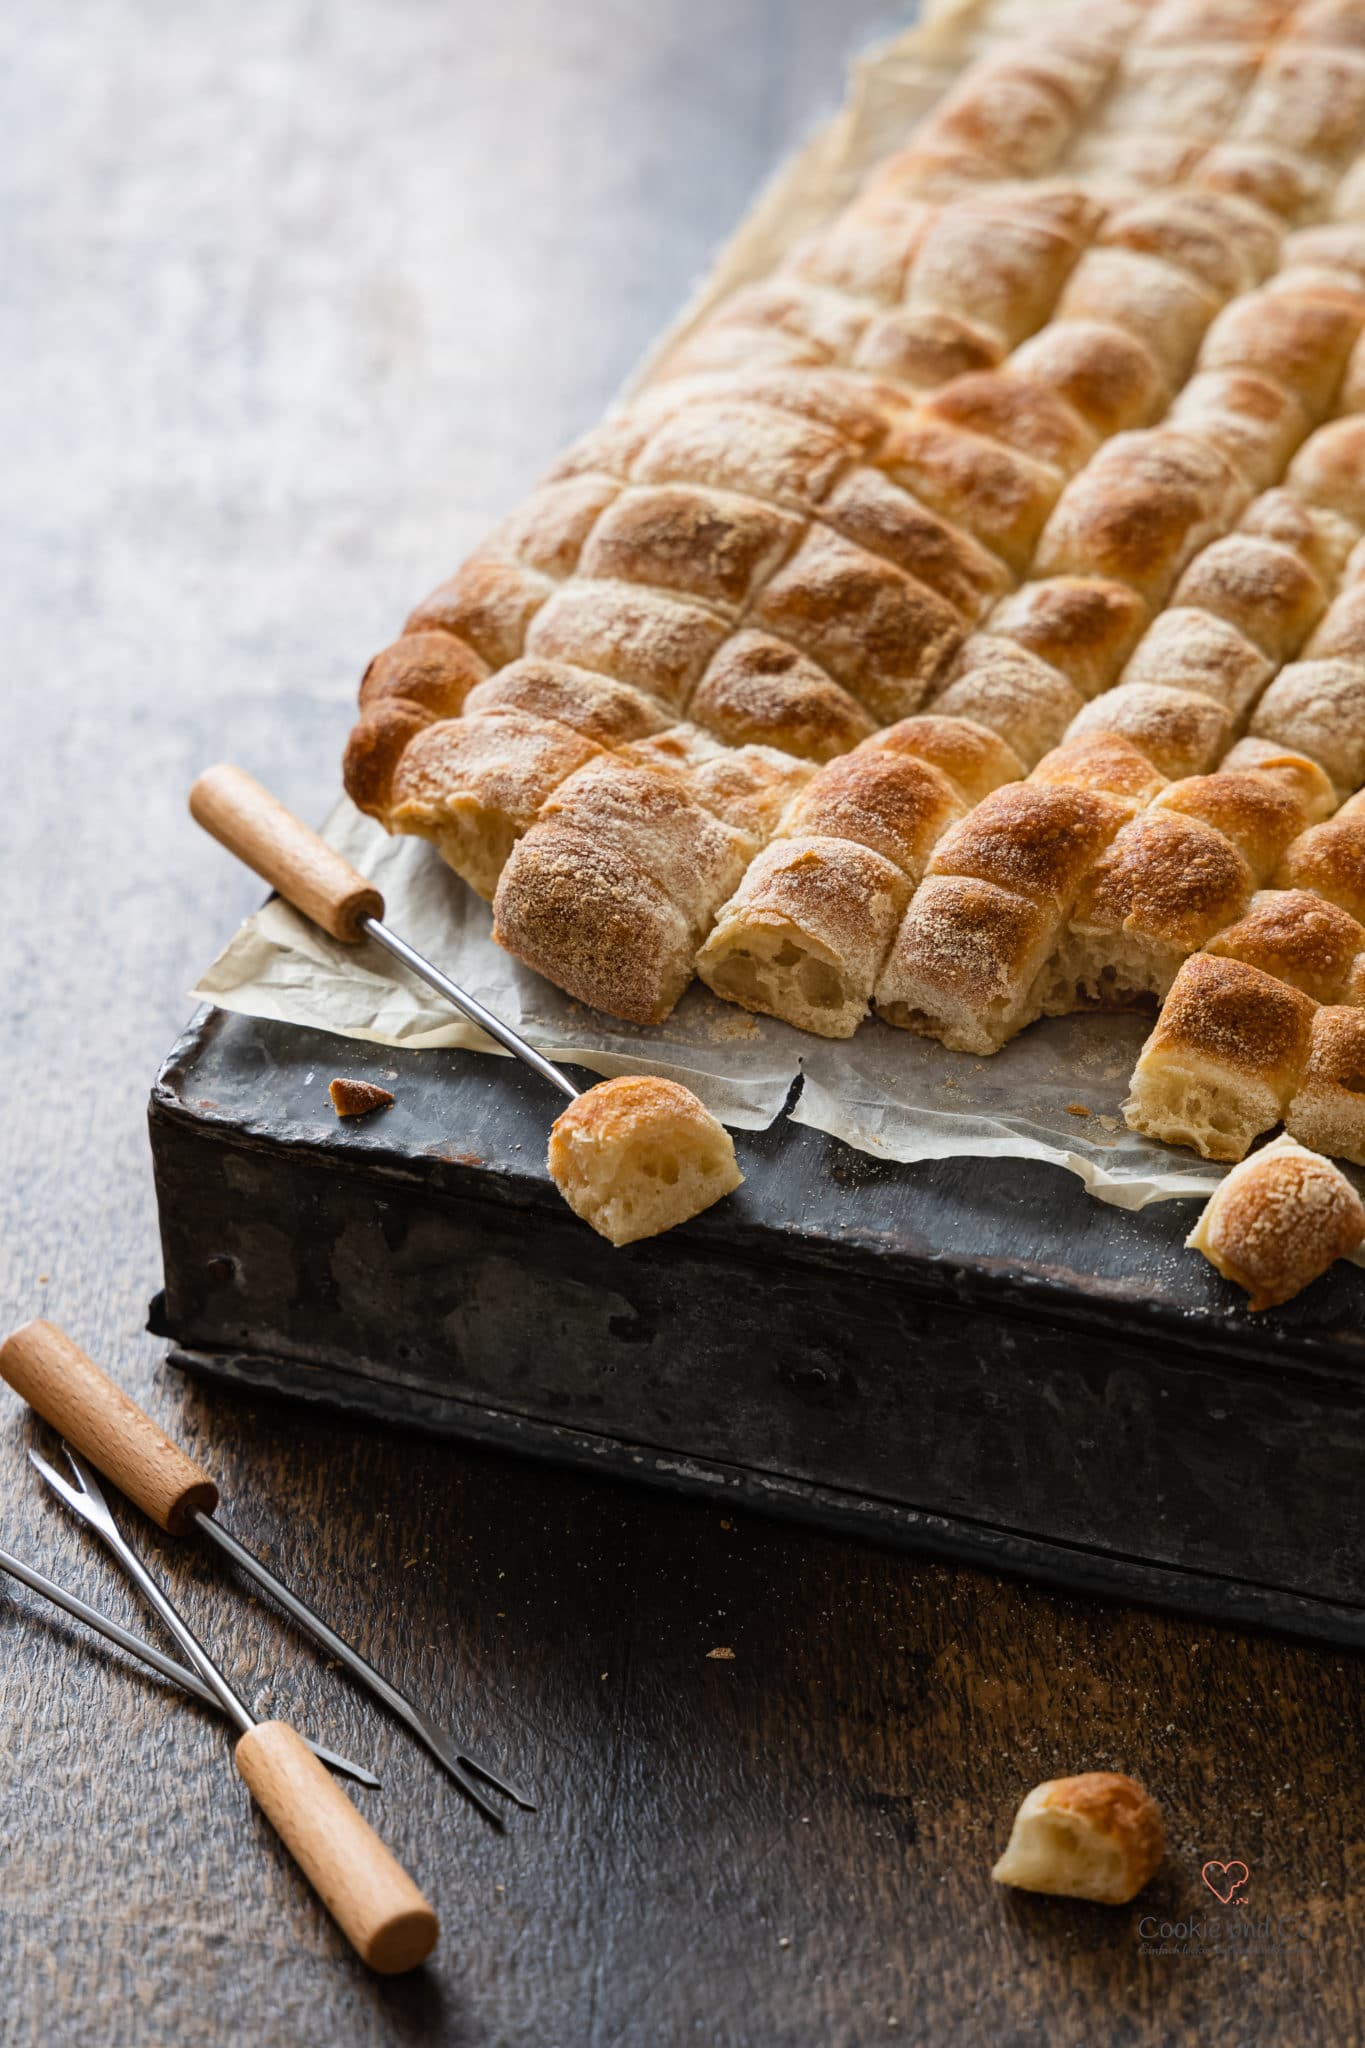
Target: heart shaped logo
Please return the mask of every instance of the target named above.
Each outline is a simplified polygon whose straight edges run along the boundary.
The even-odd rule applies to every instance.
[[[1230,1903],[1235,1892],[1249,1881],[1249,1870],[1245,1863],[1239,1860],[1224,1862],[1211,1860],[1202,1867],[1201,1875],[1205,1883],[1220,1903],[1226,1905]]]

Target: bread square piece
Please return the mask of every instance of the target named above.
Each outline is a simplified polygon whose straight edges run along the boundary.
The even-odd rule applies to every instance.
[[[1038,1784],[1026,1797],[1017,1812],[1008,1846],[991,1873],[996,1882],[1036,1892],[1120,1905],[1128,1903],[1156,1872],[1164,1853],[1164,1827],[1158,1806],[1142,1786],[1124,1774],[1093,1772]]]
[[[1278,887],[1308,889],[1347,910],[1365,924],[1365,793],[1348,801],[1337,814],[1311,827],[1292,842],[1274,879]]]
[[[902,870],[877,852],[844,839],[804,836],[777,839],[755,858],[734,896],[724,905],[696,963],[700,976],[715,993],[750,1010],[778,1017],[796,1026],[830,1038],[850,1037],[865,1016],[877,975],[910,891]]]
[[[1326,1006],[1313,1017],[1309,1055],[1285,1114],[1286,1129],[1293,1137],[1323,1153],[1365,1166],[1365,1010],[1358,1007]]]
[[[1054,913],[1068,908],[1092,862],[1127,822],[1131,808],[1114,798],[1067,784],[1030,783],[1003,785],[949,831],[932,857],[931,872],[936,875],[973,877],[1012,891]]]
[[[487,716],[442,720],[429,726],[409,743],[395,771],[387,823],[391,829],[433,839],[447,863],[482,896],[490,899],[514,842],[530,827],[545,800],[569,776],[599,753],[594,744],[563,724],[514,710]]]
[[[1264,890],[1257,893],[1244,917],[1209,941],[1207,950],[1214,955],[1241,960],[1288,983],[1319,1003],[1353,1003],[1365,989],[1361,971],[1365,961],[1365,929],[1346,911],[1304,890]]]
[[[1214,1192],[1185,1244],[1203,1253],[1221,1275],[1248,1291],[1250,1311],[1258,1312],[1290,1300],[1341,1257],[1351,1254],[1365,1239],[1365,1206],[1348,1180],[1330,1161],[1285,1135],[1234,1168]]]
[[[1181,969],[1136,1065],[1124,1114],[1129,1127],[1169,1143],[1189,1146],[1208,1159],[1241,1159],[1255,1138],[1278,1122],[1294,1093],[1309,1050],[1315,1006],[1308,997],[1271,976],[1237,961],[1197,953]]]
[[[612,1244],[622,1246],[666,1231],[706,1209],[742,1183],[731,1138],[721,1123],[680,1083],[656,1077],[626,1075],[602,1081],[575,1099],[552,1125],[547,1162],[552,1179],[571,1208]]]
[[[890,1024],[939,1040],[950,1049],[990,1055],[1040,1013],[1033,991],[1056,938],[1056,914],[1010,890],[972,877],[929,875],[917,891],[900,926],[876,989],[877,1012]]]

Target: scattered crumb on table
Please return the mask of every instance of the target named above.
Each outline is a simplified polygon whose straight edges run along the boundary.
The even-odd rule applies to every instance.
[[[712,1649],[706,1653],[708,1660],[715,1660],[734,1661],[735,1655],[733,1648],[721,1646]]]
[[[1066,1113],[1074,1117],[1089,1117],[1091,1113],[1088,1106],[1078,1103],[1070,1103],[1065,1106]]]

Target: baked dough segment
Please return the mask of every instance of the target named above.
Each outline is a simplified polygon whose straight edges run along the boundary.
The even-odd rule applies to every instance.
[[[731,1138],[723,1126],[682,1084],[661,1078],[635,1075],[610,1078],[585,1091],[556,1119],[549,1138],[548,1167],[556,1186],[573,1211],[613,1245],[622,1246],[666,1231],[702,1212],[742,1183]]]
[[[1283,1136],[1233,1168],[1212,1195],[1185,1244],[1203,1254],[1223,1277],[1247,1290],[1249,1311],[1258,1312],[1287,1302],[1365,1240],[1365,1206],[1344,1174],[1328,1159]]]
[[[820,763],[845,753],[876,730],[871,715],[820,664],[784,639],[747,629],[728,638],[716,652],[689,700],[689,716],[729,745],[759,744],[778,748],[800,758]]]
[[[1365,1167],[1365,1009],[1325,1004],[1313,1017],[1309,1054],[1285,1113],[1285,1127],[1289,1135],[1316,1150]]]
[[[698,956],[698,973],[717,995],[827,1037],[849,1037],[866,1015],[876,980],[905,904],[942,836],[985,791],[1018,771],[1018,764],[991,732],[962,720],[909,718],[823,768],[791,801],[776,839],[755,859]]]
[[[1365,792],[1349,799],[1335,815],[1305,831],[1289,848],[1275,878],[1278,887],[1306,889],[1343,908],[1365,924]]]
[[[1164,1854],[1164,1827],[1158,1806],[1142,1786],[1130,1777],[1112,1772],[1094,1772],[1042,1783],[1029,1792],[1017,1811],[1008,1845],[991,1872],[995,1882],[1031,1891],[1115,1905],[1127,1904],[1156,1873]]]
[[[1123,1112],[1129,1127],[1169,1143],[1188,1146],[1209,1159],[1241,1159],[1254,1139],[1280,1121],[1294,1093],[1309,1049],[1315,1006],[1308,997],[1270,975],[1237,961],[1197,952],[1181,967],[1137,1063]]]
[[[392,829],[433,840],[445,860],[485,899],[491,897],[504,863],[518,837],[528,829],[548,797],[599,749],[565,724],[516,711],[492,716],[443,720],[425,727],[411,739],[393,772],[387,817]]]
[[[945,836],[905,915],[875,989],[878,1012],[889,1024],[938,1038],[951,1049],[990,1054],[1041,1012],[1043,973],[1083,874],[1132,812],[1124,800],[1066,783],[1029,783],[1000,787]]]
[[[716,873],[704,866],[695,888],[661,872],[623,811],[594,821],[533,806],[606,747],[680,785],[697,813],[737,832],[750,855],[776,826],[783,776],[748,770],[773,743],[812,762],[840,758],[950,675],[946,724],[988,725],[1020,769],[1033,765],[1122,667],[1155,595],[1202,536],[1221,531],[1336,387],[1365,303],[1350,281],[1365,273],[1351,229],[1282,239],[1272,211],[1292,211],[1312,185],[1251,130],[1219,161],[1209,142],[1240,125],[1268,61],[1261,31],[1239,31],[1203,73],[1201,14],[1168,10],[1161,57],[1123,49],[1151,26],[1143,11],[1121,6],[993,57],[967,75],[903,154],[872,179],[839,224],[724,304],[631,411],[586,437],[458,573],[411,616],[406,649],[376,663],[349,777],[358,800],[392,826],[428,833],[487,892],[518,834],[543,826],[553,901],[539,930],[539,962],[555,979],[550,931],[571,954],[567,904],[576,863],[624,933],[637,894],[651,1015],[680,976],[679,918],[693,942]],[[1186,93],[1199,184],[1120,202],[1035,173],[1072,148],[1114,77],[1164,79],[1163,119]],[[1107,455],[1110,480],[1147,498],[1098,521],[1122,560],[1091,556],[1012,597],[1007,586],[1031,567],[1042,521],[1078,504]],[[1246,675],[1217,707],[1210,690],[1156,708],[1143,731],[1169,734],[1165,773],[1222,749],[1257,685]],[[1332,177],[1353,115],[1315,107],[1307,79],[1339,76],[1312,51],[1278,86]],[[1181,398],[1182,419],[1095,457],[1095,439],[1155,417],[1215,331],[1223,354]],[[904,382],[875,382],[868,343],[879,321],[898,322]],[[1226,320],[1227,301],[1270,273],[1259,336]],[[504,935],[526,918],[539,855],[533,848],[508,893]],[[698,725],[752,757],[735,770],[699,743]],[[1123,82],[1099,114],[1099,130],[1124,103]],[[802,836],[857,846],[823,826]],[[433,721],[471,729],[432,740]],[[455,779],[435,790],[438,758]],[[621,888],[605,887],[618,853]]]
[[[713,992],[747,1009],[771,1015],[827,1038],[849,1037],[866,1015],[869,993],[909,895],[909,884],[900,868],[875,851],[839,838],[780,836],[752,861],[737,892],[723,907],[697,959],[697,971]]]
[[[1054,1013],[1089,1005],[1132,1008],[1145,996],[1164,997],[1191,951],[1234,920],[1249,906],[1256,879],[1244,857],[1222,834],[1193,819],[1153,808],[1127,825],[1086,876],[1059,950],[1046,1007]]]
[[[691,979],[693,956],[720,903],[732,892],[755,841],[695,801],[679,776],[637,765],[618,755],[599,754],[546,799],[534,830],[518,841],[503,869],[494,898],[493,939],[573,995],[632,1022],[657,1023],[666,1017]]]
[[[1209,940],[1206,950],[1213,955],[1240,960],[1302,991],[1318,1004],[1354,1004],[1365,1000],[1365,929],[1347,911],[1305,891],[1262,890],[1254,896],[1244,917]]]

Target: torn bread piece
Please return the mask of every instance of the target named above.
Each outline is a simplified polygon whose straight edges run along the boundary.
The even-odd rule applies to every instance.
[[[1296,1089],[1309,1049],[1316,1004],[1299,990],[1239,960],[1196,953],[1181,968],[1137,1062],[1123,1112],[1129,1127],[1172,1144],[1189,1146],[1207,1158],[1240,1161],[1255,1138],[1281,1120]]]
[[[578,1216],[617,1247],[658,1234],[700,1213],[742,1183],[731,1137],[722,1124],[680,1083],[656,1077],[627,1074],[600,1082],[573,1101],[552,1126],[548,1152],[549,1172],[563,1198]]]
[[[1134,1779],[1116,1772],[1093,1772],[1041,1783],[1026,1796],[1016,1815],[1008,1845],[992,1871],[994,1881],[1021,1889],[1115,1905],[1127,1904],[1156,1872],[1164,1854],[1164,1828],[1160,1811],[1150,1794]]]
[[[1234,1168],[1218,1186],[1185,1243],[1202,1253],[1222,1276],[1247,1290],[1251,1312],[1286,1303],[1365,1240],[1365,1206],[1346,1176],[1329,1160],[1284,1135]]]
[[[361,1116],[392,1105],[395,1099],[393,1092],[375,1083],[346,1077],[337,1077],[330,1082],[328,1093],[333,1108],[339,1118]]]

